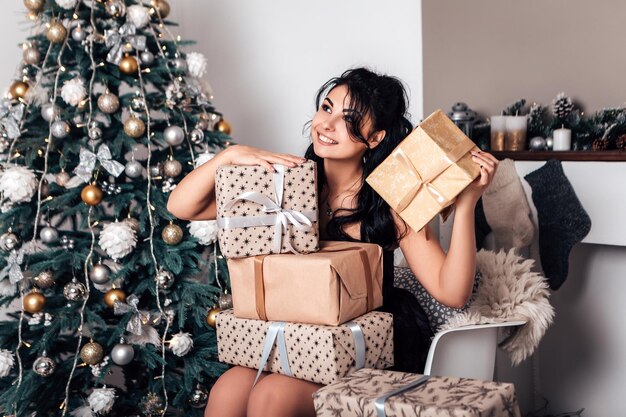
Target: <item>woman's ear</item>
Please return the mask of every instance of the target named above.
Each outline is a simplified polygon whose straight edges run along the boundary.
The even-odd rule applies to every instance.
[[[375,132],[371,137],[370,142],[370,149],[372,149],[378,146],[386,136],[386,131],[383,130]]]

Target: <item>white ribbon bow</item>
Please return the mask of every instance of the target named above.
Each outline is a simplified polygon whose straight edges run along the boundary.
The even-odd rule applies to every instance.
[[[102,167],[111,174],[117,177],[124,171],[124,165],[117,161],[113,160],[110,150],[106,144],[102,144],[99,148],[96,154],[84,148],[80,149],[79,159],[80,161],[78,166],[74,170],[77,176],[86,182],[90,182],[96,162],[99,161]]]

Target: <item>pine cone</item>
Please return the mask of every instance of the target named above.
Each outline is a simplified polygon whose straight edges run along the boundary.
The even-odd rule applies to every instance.
[[[592,149],[595,151],[600,151],[608,149],[609,143],[608,139],[604,138],[598,138],[593,141],[592,145]]]
[[[616,148],[619,150],[626,150],[626,134],[622,134],[618,136],[616,140]]]
[[[574,107],[570,97],[568,97],[565,93],[561,92],[563,93],[558,94],[555,100],[553,100],[553,107],[552,109],[555,116],[559,119],[565,119],[572,111]]]

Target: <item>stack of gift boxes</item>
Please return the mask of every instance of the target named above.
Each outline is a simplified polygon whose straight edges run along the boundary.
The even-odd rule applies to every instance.
[[[371,369],[381,370],[393,366],[393,317],[389,314],[375,310],[382,306],[382,250],[378,245],[352,242],[325,242],[319,240],[316,163],[308,161],[294,168],[275,165],[275,173],[256,166],[222,166],[216,173],[216,190],[220,249],[227,258],[234,308],[221,312],[216,319],[219,358],[222,362],[285,375],[330,386],[316,394],[316,402],[326,403],[324,394],[335,398],[348,377],[368,384]],[[417,231],[452,203],[454,199],[479,173],[469,154],[474,144],[439,110],[422,122],[366,181]],[[376,371],[396,382],[404,380],[391,371]]]

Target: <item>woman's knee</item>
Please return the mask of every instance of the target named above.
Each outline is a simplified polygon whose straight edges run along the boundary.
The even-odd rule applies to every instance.
[[[234,367],[229,370],[220,377],[211,389],[207,405],[205,409],[204,417],[246,417],[246,410],[248,398],[252,389],[253,382],[257,372],[249,368],[239,367]]]
[[[315,414],[312,399],[312,395],[320,386],[316,384],[288,377],[282,375],[272,374],[256,384],[250,394],[247,406],[247,417],[295,417],[314,416]]]

